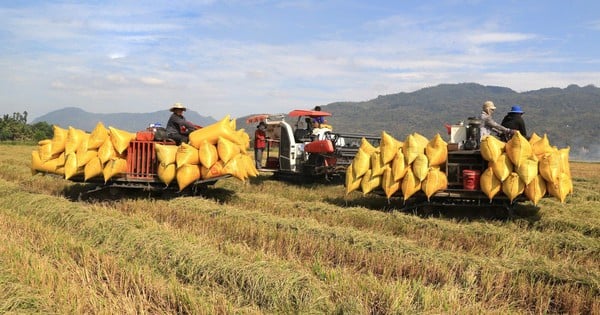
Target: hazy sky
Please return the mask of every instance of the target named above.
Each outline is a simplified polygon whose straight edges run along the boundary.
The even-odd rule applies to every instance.
[[[30,119],[67,106],[75,106],[94,113],[151,112],[166,109],[174,102],[180,102],[201,114],[219,119],[229,113],[235,118],[254,113],[281,113],[297,108],[308,108],[337,101],[363,101],[387,94],[412,91],[442,83],[472,82],[509,87],[519,92],[548,87],[565,87],[570,84],[600,86],[600,1],[499,1],[455,0],[441,1],[315,0],[139,1],[119,0],[115,1],[1,1],[0,10],[0,114],[28,111]]]

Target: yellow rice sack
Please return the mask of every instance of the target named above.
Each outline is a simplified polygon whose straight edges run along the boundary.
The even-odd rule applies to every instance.
[[[447,144],[442,138],[439,133],[430,141],[429,141],[425,149],[425,152],[429,162],[429,166],[437,166],[441,165],[446,162],[447,157],[448,153]]]
[[[509,176],[502,184],[502,190],[509,199],[512,204],[514,199],[524,192],[525,185],[516,172],[512,172]]]
[[[429,166],[427,156],[422,153],[417,155],[412,164],[412,170],[414,174],[414,175],[419,181],[423,181],[426,177],[428,173],[429,169]]]
[[[506,144],[495,137],[491,136],[486,136],[481,140],[480,147],[480,151],[482,156],[486,161],[493,162],[505,151]]]
[[[32,150],[32,160],[31,164],[32,174],[34,174],[38,172],[43,172],[56,173],[56,171],[58,167],[58,163],[59,159],[58,158],[49,160],[44,162],[41,159],[38,151],[34,150],[33,152]]]
[[[156,157],[160,164],[168,165],[171,164],[175,164],[176,160],[177,152],[179,148],[179,146],[173,145],[165,145],[157,143],[155,145]]]
[[[160,180],[168,186],[169,186],[172,181],[176,178],[176,174],[177,172],[175,163],[166,164],[160,163],[158,166],[157,170],[157,174]]]
[[[533,154],[539,159],[544,156],[544,155],[552,152],[553,150],[552,146],[550,144],[546,133],[545,135],[539,140],[531,144]]]
[[[392,163],[391,168],[394,179],[394,181],[400,181],[405,175],[408,168],[405,163],[405,159],[401,149],[399,149],[396,155],[392,161]]]
[[[92,158],[84,167],[84,181],[88,181],[87,180],[103,174],[103,166],[99,158]]]
[[[539,170],[539,174],[549,183],[558,183],[558,176],[561,172],[561,161],[560,154],[557,149],[549,153],[544,154],[539,161],[539,165],[538,166]]]
[[[90,149],[98,149],[104,142],[108,137],[109,139],[109,131],[104,125],[102,122],[98,122],[95,127],[91,133],[87,144],[89,150]]]
[[[362,178],[361,183],[361,189],[364,195],[368,194],[368,193],[382,185],[381,184],[382,180],[382,176],[372,176],[371,174],[371,170],[368,170],[364,175]]]
[[[64,152],[61,152],[56,159],[57,167],[61,167],[64,166],[66,160],[66,156]]]
[[[377,151],[376,151],[371,154],[371,163],[370,161],[371,169],[371,176],[382,176],[386,165],[383,162],[381,153]]]
[[[398,151],[399,147],[399,142],[390,135],[383,130],[381,133],[381,140],[380,147],[382,163],[384,165],[390,163]]]
[[[448,181],[445,173],[444,173],[437,167],[431,167],[428,172],[426,177],[423,181],[421,186],[423,191],[427,197],[429,202],[430,197],[438,191],[446,189],[448,185]]]
[[[197,149],[204,140],[212,144],[217,145],[219,137],[225,138],[237,144],[242,144],[243,140],[239,136],[235,129],[232,126],[232,122],[229,115],[224,117],[224,118],[217,122],[199,129],[192,131],[189,135],[189,143]]]
[[[423,154],[425,151],[425,146],[428,144],[422,145],[422,141],[417,138],[414,133],[408,135],[405,140],[402,149],[403,154],[404,154],[406,166],[412,164],[413,162],[419,154]]]
[[[566,148],[559,149],[558,151],[560,158],[560,171],[566,174],[571,178],[571,174],[569,160],[570,147],[566,147]]]
[[[83,173],[83,167],[78,167],[77,164],[76,154],[75,153],[66,154],[64,169],[65,171],[65,179],[69,179],[72,177]]]
[[[529,142],[532,146],[532,150],[533,148],[533,144],[542,139],[538,134],[534,132],[530,137],[529,140]],[[535,151],[534,149],[534,153],[535,155]]]
[[[114,147],[110,138],[107,138],[103,144],[102,144],[98,150],[98,157],[103,164],[107,162],[111,159],[117,157],[117,153],[114,148]]]
[[[178,148],[176,155],[176,162],[177,168],[187,164],[195,165],[199,165],[199,158],[198,149],[192,146],[185,143],[181,143]]]
[[[521,162],[525,159],[533,155],[532,147],[528,140],[517,131],[510,140],[506,143],[505,150],[507,155],[515,167],[519,167]]]
[[[243,151],[244,151],[250,147],[250,138],[243,128],[237,131],[237,139],[238,139],[240,143],[239,144],[242,152]]]
[[[53,159],[56,155],[61,153],[53,153],[52,146],[52,140],[46,139],[47,140],[42,140],[38,142],[38,146],[37,151],[38,151],[38,155],[42,162],[44,162]]]
[[[519,166],[515,170],[526,186],[538,175],[538,162],[536,157],[532,155],[532,156],[527,158],[523,160]]]
[[[109,126],[110,134],[110,138],[113,144],[114,148],[119,154],[123,154],[127,149],[131,141],[135,139],[136,134]]]
[[[497,157],[495,161],[487,163],[492,169],[496,177],[502,182],[513,172],[514,167],[511,161],[506,154],[507,153],[503,153]]]
[[[208,168],[203,165],[201,167],[201,177],[205,179],[208,179],[224,175],[224,165],[223,161],[218,161],[212,164],[212,166]]]
[[[244,166],[244,161],[240,159],[240,155],[237,155],[237,156],[233,158],[228,162],[226,163],[224,167],[225,173],[230,174],[235,177],[241,180],[241,181],[245,181],[248,177],[248,174]]]
[[[544,197],[547,191],[546,183],[539,173],[530,183],[525,186],[524,192],[528,199],[532,201],[536,206],[540,200]]]
[[[360,188],[362,177],[356,177],[354,173],[354,168],[352,164],[352,163],[347,167],[345,177],[345,185],[346,195],[353,191],[358,189],[359,188]]]
[[[429,140],[424,136],[416,132],[415,132],[412,134],[414,138],[418,143],[420,147],[425,148],[429,142]]]
[[[80,153],[76,152],[78,167],[80,167],[84,166],[91,160],[95,158],[98,158],[98,151],[94,150],[88,150],[82,153]]]
[[[52,155],[62,153],[65,149],[66,142],[67,140],[68,130],[60,127],[56,125],[53,125],[52,151],[51,153]]]
[[[200,178],[201,174],[200,173],[200,169],[198,165],[190,164],[184,164],[177,167],[176,173],[176,177],[180,192],[188,186],[193,183]]]
[[[383,173],[381,185],[388,199],[395,193],[400,189],[400,181],[395,181],[390,167],[386,167]]]
[[[360,143],[359,149],[361,149],[370,156],[371,154],[377,150],[379,149],[375,147],[364,137],[361,140],[361,145]]]
[[[239,145],[223,137],[219,137],[217,144],[218,157],[225,163],[234,158],[240,151]],[[208,143],[208,141],[204,141],[203,143]]]
[[[366,152],[361,146],[358,151],[353,160],[352,164],[354,175],[357,179],[363,176],[370,168],[371,159],[370,156],[371,154]]]
[[[410,167],[408,169],[405,175],[402,180],[401,187],[401,189],[403,193],[403,197],[405,201],[421,189],[421,181],[416,177]]]
[[[69,127],[65,144],[65,148],[64,150],[66,154],[72,153],[76,151],[80,144],[82,140],[86,137],[86,133],[83,130],[71,127]]]
[[[571,179],[568,175],[564,173],[560,173],[557,178],[556,182],[552,183],[548,182],[547,185],[547,189],[549,194],[555,197],[562,203],[565,203],[566,197],[572,189],[572,184]]]
[[[260,174],[258,170],[257,171],[254,158],[252,155],[245,153],[240,153],[240,159],[242,159],[245,163],[245,168],[248,175],[252,177],[256,177]]]
[[[481,189],[491,201],[502,189],[502,182],[495,176],[492,168],[488,167],[480,176],[480,187]]]
[[[103,170],[103,176],[106,184],[106,182],[107,182],[112,178],[117,175],[126,173],[127,171],[127,160],[123,158],[116,158],[110,160],[104,165]]]

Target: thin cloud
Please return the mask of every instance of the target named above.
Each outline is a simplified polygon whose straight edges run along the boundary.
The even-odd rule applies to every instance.
[[[467,38],[469,42],[476,44],[493,44],[502,43],[517,42],[535,39],[536,35],[532,34],[520,33],[513,33],[491,32],[487,33],[483,33],[470,35],[469,34]]]

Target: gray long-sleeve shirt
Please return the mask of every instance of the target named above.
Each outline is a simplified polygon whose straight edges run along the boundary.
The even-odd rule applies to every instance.
[[[480,135],[480,139],[483,139],[485,136],[492,135],[495,133],[500,134],[507,133],[511,130],[494,121],[491,115],[488,114],[484,111],[482,111],[481,116],[482,123],[481,128]]]

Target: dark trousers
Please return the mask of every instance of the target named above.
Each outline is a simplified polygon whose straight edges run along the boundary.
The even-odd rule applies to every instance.
[[[177,145],[180,145],[182,143],[187,143],[189,140],[188,136],[177,133],[170,133],[169,135],[168,133],[168,138],[171,139],[175,141]]]
[[[256,168],[258,169],[262,168],[262,160],[264,149],[265,148],[255,148],[255,160]]]

